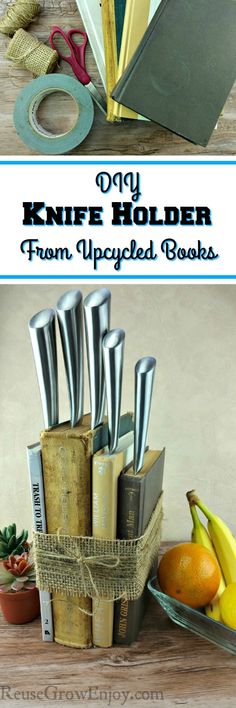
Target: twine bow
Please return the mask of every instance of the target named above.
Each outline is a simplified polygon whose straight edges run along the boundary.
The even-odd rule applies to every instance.
[[[118,556],[104,555],[103,557],[95,555],[91,556],[78,555],[74,552],[69,555],[61,554],[59,552],[47,551],[47,557],[55,560],[62,559],[60,560],[76,561],[76,564],[80,567],[82,581],[84,590],[84,594],[86,595],[87,585],[85,569],[89,577],[90,582],[98,602],[94,611],[90,612],[68,598],[63,599],[55,597],[45,604],[56,602],[65,602],[70,604],[76,606],[79,611],[88,616],[94,616],[98,610],[101,599],[91,571],[90,566],[99,566],[112,569],[116,568],[119,564],[120,560]],[[43,555],[43,551],[38,551],[38,556]],[[117,600],[123,598],[123,594],[116,598]],[[58,529],[57,534],[58,538],[60,538]],[[113,600],[107,600],[107,602],[113,602]]]
[[[91,567],[96,566],[103,567],[112,570],[119,566],[120,560],[118,556],[110,555],[105,555],[101,556],[95,555],[88,556],[77,553],[76,546],[74,552],[72,551],[68,554],[61,552],[62,546],[54,551],[47,550],[47,558],[57,561],[59,560],[66,561],[75,561],[80,570],[85,595],[86,595],[87,589],[86,571],[89,577],[90,582],[96,597],[99,598],[99,593],[91,571]],[[37,549],[38,561],[45,556],[44,552],[40,549]],[[57,529],[57,535],[58,541],[61,541],[60,533],[60,529]]]
[[[103,556],[105,557],[94,556],[86,557],[81,555],[81,556],[76,558],[76,561],[80,568],[81,572],[83,585],[86,592],[86,580],[84,572],[85,568],[89,576],[90,581],[95,593],[96,597],[99,597],[99,593],[91,571],[89,566],[99,566],[112,569],[116,568],[120,562],[119,557],[111,556]]]

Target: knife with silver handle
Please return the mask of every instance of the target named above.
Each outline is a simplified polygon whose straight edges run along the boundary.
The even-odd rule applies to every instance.
[[[51,309],[45,309],[34,315],[29,322],[29,328],[37,374],[42,404],[45,428],[47,429],[58,424],[59,415],[58,410],[58,385],[57,362],[56,337],[55,330],[55,312]]]
[[[71,427],[74,427],[83,415],[84,378],[83,373],[83,314],[82,293],[78,290],[74,290],[66,292],[62,295],[57,304],[57,314],[62,345],[69,395],[70,405],[70,413]]]
[[[124,346],[125,334],[122,329],[113,329],[103,338],[103,355],[105,376],[105,380],[107,403],[108,425],[108,444],[110,453],[114,453],[118,444],[119,434],[120,413],[121,403],[122,376],[123,372]]]
[[[102,349],[102,341],[109,329],[110,325],[110,308],[111,294],[108,289],[102,288],[91,293],[84,299],[84,311],[88,366],[90,395],[91,417],[91,429],[93,430],[103,422],[105,401],[105,390],[104,371]]]
[[[139,472],[143,465],[144,455],[146,443],[149,420],[151,404],[154,376],[156,364],[156,359],[152,357],[144,357],[137,362],[135,368],[135,403],[134,426],[134,471],[136,475]]]

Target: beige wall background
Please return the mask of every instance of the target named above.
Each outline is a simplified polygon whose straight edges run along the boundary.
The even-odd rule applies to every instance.
[[[190,538],[191,522],[185,495],[187,490],[195,488],[208,504],[227,521],[236,535],[236,287],[221,285],[178,285],[126,285],[109,285],[112,292],[112,327],[120,326],[126,330],[126,340],[122,411],[133,409],[134,366],[139,357],[150,354],[157,357],[158,366],[154,389],[152,410],[149,431],[149,444],[156,449],[166,445],[164,539],[178,540]],[[0,397],[1,433],[0,450],[1,470],[0,527],[16,521],[17,526],[31,529],[32,520],[26,459],[26,446],[37,441],[43,425],[41,406],[28,329],[28,321],[32,315],[45,307],[54,307],[61,294],[69,289],[79,287],[85,295],[95,288],[88,285],[0,285]],[[58,337],[60,397],[60,421],[69,418],[69,407],[60,344]],[[86,366],[85,409],[89,410],[87,371]]]

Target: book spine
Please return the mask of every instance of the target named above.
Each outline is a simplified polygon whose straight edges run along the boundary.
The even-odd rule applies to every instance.
[[[48,533],[54,533],[85,536],[91,534],[91,447],[91,435],[79,434],[73,436],[73,431],[60,432],[46,431],[41,435],[41,440],[47,523]],[[85,648],[91,646],[92,639],[91,628],[91,603],[90,599],[81,597],[67,598],[61,594],[53,594],[53,610],[55,641],[61,644],[79,648]]]
[[[140,536],[142,527],[142,514],[144,487],[144,480],[140,481],[137,477],[129,478],[124,474],[120,478],[119,482],[118,501],[118,519],[117,534],[118,538],[131,540]],[[114,642],[120,644],[129,644],[135,639],[138,632],[144,610],[144,598],[143,595],[138,600],[130,601],[123,599],[115,602],[114,615]],[[140,617],[139,622],[137,617]]]
[[[92,486],[93,490],[92,499],[92,532],[94,537],[99,538],[116,538],[117,504],[117,488],[116,457],[114,454],[114,460],[111,456],[106,459],[93,458],[93,467]],[[108,647],[112,645],[113,639],[113,631],[114,603],[101,599],[93,601],[93,618],[92,622],[93,644],[100,647]]]
[[[133,458],[133,433],[123,438],[123,445],[122,449],[117,448],[117,452],[110,455],[99,454],[94,456],[93,461],[93,478],[92,511],[92,528],[93,536],[97,538],[105,538],[112,539],[116,538],[117,526],[117,511],[118,479],[123,469],[130,464]],[[107,647],[112,646],[113,640],[114,608],[114,602],[107,599],[93,600],[93,643],[98,646],[103,647]]]
[[[162,491],[165,449],[161,451],[146,451],[144,461],[144,466],[143,473],[140,477],[133,474],[121,474],[118,487],[118,537],[122,539],[126,538],[131,539],[138,537],[143,534],[153,512]],[[114,642],[121,644],[131,644],[137,637],[146,607],[147,595],[146,588],[138,599],[131,601],[119,601],[115,603],[114,623]]]
[[[132,18],[132,8],[133,0],[127,0],[125,13],[124,20],[120,51],[117,73],[117,81],[120,79],[125,69],[127,64],[126,57],[127,51],[127,47],[129,40],[129,36]],[[129,113],[130,114],[137,115],[129,109],[127,109],[119,103],[114,102],[114,114],[118,120],[124,117],[130,117]],[[128,115],[125,115],[126,110]]]
[[[27,456],[29,475],[31,496],[34,528],[37,532],[47,533],[46,522],[44,492],[42,468],[41,452],[39,444],[28,448],[27,449]],[[43,641],[53,641],[53,625],[51,599],[50,593],[46,591],[40,591],[39,594],[41,615],[42,633],[42,637]]]
[[[140,536],[142,523],[140,517],[140,511],[142,507],[143,493],[143,484],[139,478],[129,477],[124,474],[120,478],[119,482],[118,499],[118,514],[117,537],[121,539],[126,539],[131,540]]]
[[[102,14],[103,34],[104,48],[105,54],[106,76],[107,107],[107,120],[112,123],[115,119],[114,112],[114,101],[111,96],[111,92],[115,85],[117,77],[117,70],[118,62],[117,55],[116,24],[114,0],[102,0]]]

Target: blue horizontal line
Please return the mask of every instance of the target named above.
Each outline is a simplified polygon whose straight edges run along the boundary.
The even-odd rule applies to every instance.
[[[143,279],[148,280],[155,279],[164,280],[168,279],[183,280],[189,279],[200,280],[215,280],[236,279],[236,275],[226,274],[228,275],[113,275],[106,274],[104,275],[79,275],[81,274],[73,275],[18,275],[11,274],[7,275],[0,275],[0,280],[12,279],[39,280],[47,279],[48,280],[58,280],[67,279],[86,280],[113,279],[118,280],[125,279],[136,280]]]
[[[182,160],[143,160],[145,161],[137,160],[114,160],[116,161],[108,160],[94,160],[90,161],[80,160],[32,160],[0,160],[0,165],[72,165],[146,165],[236,165],[236,160],[195,160],[186,161]]]

